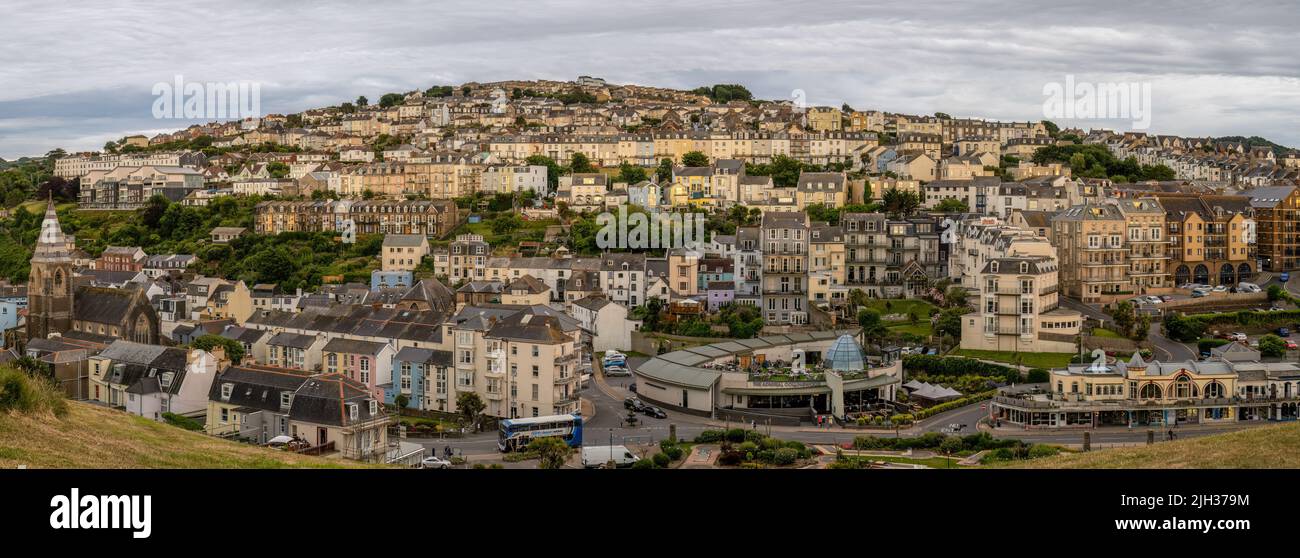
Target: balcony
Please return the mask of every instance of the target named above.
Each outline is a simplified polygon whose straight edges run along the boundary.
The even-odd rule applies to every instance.
[[[554,360],[555,364],[558,365],[576,362],[578,358],[578,352],[574,352],[563,355],[557,356]]]
[[[571,374],[559,376],[554,379],[553,384],[556,385],[563,385],[568,384],[575,383],[577,379],[577,375]]]

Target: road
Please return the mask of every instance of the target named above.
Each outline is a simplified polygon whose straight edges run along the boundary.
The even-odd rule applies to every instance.
[[[1164,335],[1159,325],[1149,330],[1148,339],[1156,349],[1155,357],[1160,360],[1171,361],[1177,361],[1196,360],[1197,356],[1196,351],[1187,345],[1171,340]],[[1083,303],[1077,300],[1061,296],[1059,299],[1062,306],[1081,312],[1084,316],[1098,320],[1103,325],[1110,322],[1110,317],[1100,310],[1100,306]]]

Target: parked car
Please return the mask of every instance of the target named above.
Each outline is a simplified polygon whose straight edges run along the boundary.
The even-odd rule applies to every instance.
[[[1298,346],[1296,342],[1289,339],[1285,341],[1286,348],[1289,350],[1295,350],[1299,347]]]
[[[642,411],[646,405],[638,398],[633,396],[625,399],[624,404],[625,408],[630,409],[636,411]]]
[[[1278,277],[1281,282],[1288,282],[1289,280],[1289,273],[1287,272],[1283,272]]]
[[[1248,341],[1248,335],[1242,332],[1235,332],[1230,334],[1230,338],[1235,341],[1243,342],[1243,343]]]
[[[431,456],[423,459],[421,463],[421,468],[428,469],[449,469],[451,466],[451,462],[445,459],[435,456]]]
[[[581,460],[584,468],[598,468],[606,465],[612,460],[617,468],[631,467],[640,459],[623,445],[617,446],[584,446],[581,451]]]
[[[1197,298],[1204,297],[1208,296],[1209,292],[1208,290],[1196,289],[1191,291],[1191,298]]]
[[[1169,302],[1175,299],[1170,295],[1162,295],[1160,298],[1165,302]]]
[[[1164,301],[1160,296],[1150,295],[1145,297],[1147,301],[1153,304],[1160,304],[1164,302]]]
[[[1280,327],[1276,330],[1276,334],[1281,337],[1289,337],[1291,332],[1288,328],[1284,327]]]
[[[646,415],[655,418],[662,419],[667,418],[666,413],[661,409],[657,407],[651,406],[646,406],[642,408],[641,412]]]
[[[1223,293],[1228,292],[1228,287],[1224,285],[1218,285],[1213,288],[1212,291],[1218,293]]]
[[[629,376],[631,375],[630,371],[625,367],[619,366],[613,366],[605,368],[605,372],[606,376],[610,377]]]

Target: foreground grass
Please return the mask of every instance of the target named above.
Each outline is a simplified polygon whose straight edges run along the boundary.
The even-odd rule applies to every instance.
[[[1049,369],[1065,367],[1075,355],[1071,353],[1031,353],[1027,352],[1015,353],[1008,351],[995,351],[964,349],[959,349],[952,354],[986,360],[1016,364],[1018,355],[1020,364],[1028,367]]]
[[[347,460],[307,456],[263,448],[220,439],[110,409],[77,402],[69,402],[67,415],[60,419],[50,414],[0,413],[0,468],[14,468],[20,465],[36,468],[336,468],[365,467],[369,465]]]
[[[1054,457],[1008,463],[1007,467],[1022,468],[1076,469],[1109,468],[1141,469],[1146,468],[1170,469],[1181,468],[1210,469],[1215,468],[1233,469],[1242,468],[1300,468],[1300,422],[1257,427],[1235,432],[1157,443],[1150,446],[1110,449],[1081,453],[1062,454]]]

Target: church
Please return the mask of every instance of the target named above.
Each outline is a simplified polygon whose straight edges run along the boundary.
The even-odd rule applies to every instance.
[[[46,339],[52,334],[61,334],[68,331],[80,331],[148,344],[159,344],[159,317],[142,290],[134,288],[116,289],[78,285],[73,268],[74,243],[61,229],[52,200],[48,204],[32,259],[28,285],[27,339]]]

